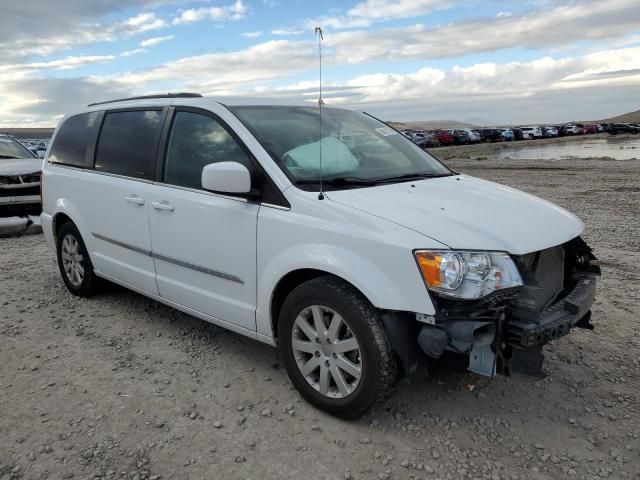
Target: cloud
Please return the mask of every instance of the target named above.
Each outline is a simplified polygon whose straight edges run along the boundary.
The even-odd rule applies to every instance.
[[[149,51],[143,48],[136,48],[136,49],[124,51],[120,54],[120,56],[127,57],[139,54],[148,52]]]
[[[148,88],[196,88],[206,93],[215,93],[221,88],[270,80],[285,77],[292,72],[304,69],[315,63],[313,42],[293,42],[286,40],[270,40],[239,51],[207,54],[175,60],[147,70],[118,75],[112,79],[134,86],[144,85]]]
[[[241,34],[242,37],[247,38],[256,38],[262,36],[263,32],[261,31],[255,31],[253,32],[245,32]]]
[[[312,28],[319,25],[325,28],[343,29],[350,28],[360,28],[367,27],[376,22],[420,16],[424,15],[436,9],[451,8],[455,2],[443,2],[440,0],[397,0],[393,2],[386,0],[368,0],[359,3],[347,11],[345,15],[331,16],[326,16],[315,19],[306,20],[307,27]]]
[[[144,48],[153,46],[157,45],[166,41],[172,40],[176,36],[174,35],[166,35],[168,36],[155,37],[151,38],[141,41],[139,45]]]
[[[102,56],[69,56],[62,59],[55,60],[44,62],[37,62],[16,66],[17,69],[22,70],[66,70],[78,68],[93,64],[112,62],[116,57],[113,55],[104,55]]]
[[[242,0],[238,0],[233,4],[220,7],[207,7],[195,8],[182,11],[178,17],[174,18],[172,23],[175,25],[193,23],[205,20],[211,20],[215,22],[218,22],[226,20],[239,20],[245,18],[247,12],[247,8]]]
[[[311,28],[307,30],[295,29],[275,29],[271,31],[272,36],[273,35],[280,36],[294,36],[299,35],[313,31],[313,28]]]
[[[640,3],[636,0],[610,0],[606,2],[594,1],[578,4],[561,5],[556,7],[533,11],[517,16],[476,19],[433,27],[418,24],[408,27],[389,28],[376,31],[360,30],[339,32],[325,36],[325,44],[334,51],[331,60],[335,63],[358,63],[381,60],[431,59],[446,58],[510,48],[521,48],[536,49],[561,46],[584,40],[599,40],[619,37],[640,29]]]
[[[132,35],[142,33],[167,27],[168,23],[163,19],[157,17],[155,13],[142,13],[117,23],[110,28],[110,32],[117,34]]]

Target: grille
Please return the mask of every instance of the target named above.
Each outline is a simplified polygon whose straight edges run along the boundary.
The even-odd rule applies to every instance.
[[[39,186],[41,177],[40,173],[35,173],[31,174],[5,176],[0,177],[0,197],[15,196],[19,196],[40,195],[40,190]]]
[[[563,246],[559,245],[551,248],[518,257],[517,262],[523,278],[524,286],[520,295],[514,303],[518,316],[527,316],[527,312],[536,313],[541,311],[556,299],[559,293],[563,291],[564,279],[564,270],[565,252]]]

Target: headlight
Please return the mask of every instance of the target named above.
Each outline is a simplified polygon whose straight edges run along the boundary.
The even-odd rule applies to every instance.
[[[464,299],[477,299],[485,296],[497,290],[524,285],[522,279],[512,259],[506,253],[441,250],[430,251],[418,250],[413,253],[423,278],[428,289],[449,297]]]

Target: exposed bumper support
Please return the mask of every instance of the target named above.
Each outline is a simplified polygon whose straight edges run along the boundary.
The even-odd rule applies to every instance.
[[[543,345],[553,340],[569,333],[570,329],[578,324],[589,312],[595,298],[597,275],[590,273],[582,273],[572,291],[562,299],[541,312],[538,317],[532,321],[525,322],[517,319],[510,320],[507,327],[506,338],[508,345],[518,349],[527,349]]]

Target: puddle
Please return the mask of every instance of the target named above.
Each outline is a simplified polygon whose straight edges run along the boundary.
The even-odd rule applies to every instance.
[[[550,143],[517,148],[507,148],[498,153],[495,158],[500,159],[542,160],[581,159],[608,157],[617,160],[640,159],[640,135],[635,137],[586,139],[582,142]]]

